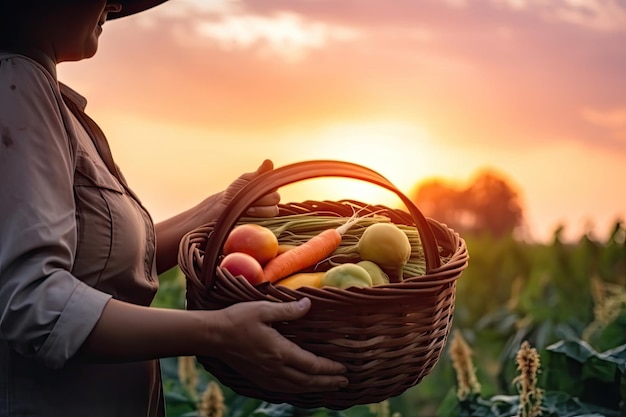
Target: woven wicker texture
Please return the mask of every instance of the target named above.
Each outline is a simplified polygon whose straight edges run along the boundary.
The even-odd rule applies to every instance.
[[[220,309],[239,302],[262,300],[285,302],[308,296],[312,302],[311,309],[304,318],[290,322],[275,323],[274,328],[300,346],[318,355],[342,362],[347,368],[348,386],[338,391],[295,395],[269,391],[261,387],[251,385],[243,377],[215,358],[197,357],[203,367],[224,384],[239,394],[275,403],[288,403],[305,408],[324,407],[334,409],[345,409],[358,404],[376,403],[401,394],[421,381],[438,362],[450,331],[454,310],[456,281],[467,266],[469,256],[464,240],[450,228],[432,219],[426,219],[410,200],[379,174],[361,166],[339,161],[308,161],[279,168],[253,181],[239,193],[221,218],[186,235],[180,243],[179,264],[187,279],[187,309]],[[371,182],[395,192],[407,206],[408,211],[350,201],[310,201],[279,205],[279,216],[307,213],[312,215],[333,213],[342,217],[351,217],[356,206],[363,215],[376,212],[387,217],[395,224],[417,227],[422,245],[426,273],[416,276],[405,276],[403,281],[374,287],[341,289],[304,287],[296,290],[267,283],[255,287],[242,277],[235,277],[217,266],[225,238],[251,203],[269,191],[300,180],[326,176],[349,177]]]

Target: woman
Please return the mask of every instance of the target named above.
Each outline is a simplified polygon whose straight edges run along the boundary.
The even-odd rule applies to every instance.
[[[188,231],[219,216],[228,200],[247,182],[273,166],[266,160],[256,172],[243,174],[224,191],[209,197],[189,210],[156,226],[115,165],[106,141],[98,126],[83,112],[86,102],[79,94],[57,81],[55,67],[59,62],[87,59],[95,54],[102,28],[108,17],[120,17],[153,7],[164,0],[115,1],[95,0],[0,0],[0,416],[164,416],[158,358],[188,355],[213,356],[228,363],[251,381],[282,392],[329,391],[347,384],[342,365],[298,348],[271,328],[270,322],[296,319],[305,314],[311,303],[306,299],[296,303],[244,303],[218,311],[182,311],[149,307],[158,287],[157,275],[175,266],[179,239]],[[251,209],[258,216],[275,216],[280,195],[274,192],[259,200]]]

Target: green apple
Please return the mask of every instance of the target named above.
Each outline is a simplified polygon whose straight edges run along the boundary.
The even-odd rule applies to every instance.
[[[352,287],[371,287],[373,284],[371,276],[365,268],[354,263],[345,263],[331,268],[323,275],[320,282],[322,287],[325,286],[330,286],[344,289]]]
[[[365,269],[369,274],[371,278],[373,286],[380,285],[389,283],[389,278],[387,274],[374,262],[365,260],[357,263],[357,264]]]

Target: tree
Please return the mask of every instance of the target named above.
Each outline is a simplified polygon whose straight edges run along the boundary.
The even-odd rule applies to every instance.
[[[432,179],[421,184],[411,198],[425,215],[433,218],[464,234],[479,234],[488,233],[495,237],[501,237],[512,234],[523,226],[523,212],[518,194],[512,186],[499,175],[492,170],[483,170],[477,174],[469,186],[464,188],[452,186],[440,179]]]

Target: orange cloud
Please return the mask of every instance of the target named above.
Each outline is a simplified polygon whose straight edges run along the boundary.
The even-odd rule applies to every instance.
[[[590,123],[609,128],[619,128],[626,127],[626,107],[622,108],[619,108],[607,110],[601,110],[588,108],[583,110],[582,113],[583,117]]]

